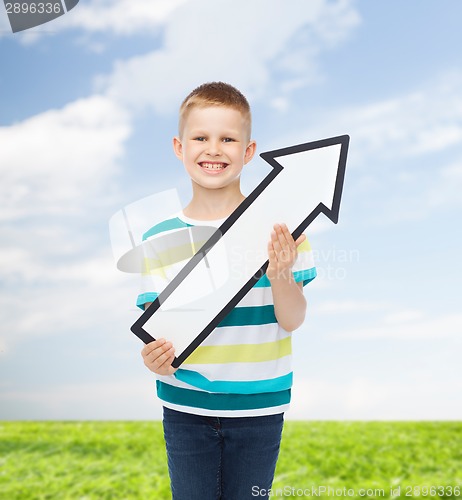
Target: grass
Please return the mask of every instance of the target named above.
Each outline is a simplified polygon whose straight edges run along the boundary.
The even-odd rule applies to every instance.
[[[408,497],[445,498],[457,498],[457,489],[451,496],[449,488],[437,491],[435,495],[424,495],[411,489],[416,486],[461,486],[458,497],[462,499],[462,422],[289,422],[284,431],[284,438],[273,489],[280,489],[288,485],[301,490],[312,487],[351,488],[358,498],[360,488],[383,490],[384,494],[379,491],[372,497],[391,498],[391,488],[400,487],[402,497],[406,499],[406,493],[411,493]]]
[[[306,493],[318,492],[318,498],[349,497],[359,498],[361,489],[373,488],[368,498],[394,498],[389,489],[400,487],[400,498],[462,498],[462,422],[300,422],[288,421],[285,425],[281,450],[273,486],[273,498],[307,498]],[[71,499],[146,499],[161,500],[170,498],[168,475],[161,422],[0,422],[0,500]],[[411,490],[407,487],[425,486],[446,487],[435,491]],[[460,493],[455,489],[451,492],[449,486],[460,488]],[[327,488],[324,496],[320,487]],[[350,492],[339,492],[345,487]]]

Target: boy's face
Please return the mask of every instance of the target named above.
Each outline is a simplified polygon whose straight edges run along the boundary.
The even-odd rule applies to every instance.
[[[248,139],[248,123],[239,111],[228,107],[218,106],[211,106],[203,108],[196,107],[191,110],[185,120],[181,137],[174,137],[174,149],[177,156],[183,163],[192,181],[207,189],[217,189],[237,184],[239,187],[239,177],[244,165],[251,160],[255,152],[256,143]]]

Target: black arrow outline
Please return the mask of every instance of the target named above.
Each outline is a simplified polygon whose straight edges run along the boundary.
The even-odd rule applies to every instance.
[[[261,153],[260,157],[270,164],[274,168],[252,192],[224,222],[201,248],[185,265],[149,307],[131,327],[131,331],[146,344],[155,340],[149,333],[144,330],[143,326],[169,296],[201,261],[212,248],[284,168],[276,159],[277,158],[311,150],[337,145],[341,145],[332,205],[331,209],[320,202],[305,219],[292,233],[294,239],[298,238],[320,213],[324,213],[335,225],[338,221],[350,136],[345,135],[335,137],[297,145],[276,150]],[[241,289],[179,356],[174,358],[172,366],[177,369],[191,353],[201,344],[216,327],[242,299],[266,271],[268,264],[268,259],[263,265],[248,281]]]

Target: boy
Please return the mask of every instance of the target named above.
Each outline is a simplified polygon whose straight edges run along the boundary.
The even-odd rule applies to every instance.
[[[141,352],[145,365],[157,375],[157,392],[164,405],[163,421],[173,499],[181,500],[244,499],[256,497],[267,498],[273,479],[280,443],[284,412],[288,408],[292,381],[291,358],[291,332],[303,323],[307,309],[302,287],[316,276],[309,246],[303,234],[295,242],[285,224],[275,224],[268,243],[269,264],[266,273],[208,338],[190,355],[179,369],[173,369],[174,347],[167,339],[160,338],[146,345]],[[221,82],[202,84],[187,96],[180,108],[179,135],[172,140],[176,156],[182,161],[192,183],[192,199],[179,215],[152,228],[146,233],[151,236],[167,230],[194,225],[220,226],[245,198],[240,189],[240,175],[243,168],[254,156],[257,144],[251,138],[251,113],[247,100],[236,88]],[[137,305],[147,307],[160,290],[140,295]]]

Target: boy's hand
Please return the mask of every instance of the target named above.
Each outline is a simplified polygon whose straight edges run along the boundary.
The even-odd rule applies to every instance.
[[[177,369],[171,366],[174,356],[175,349],[174,349],[172,344],[164,339],[158,339],[145,345],[141,352],[145,366],[153,372],[159,375],[172,375]]]
[[[289,231],[285,224],[275,224],[274,229],[271,233],[271,240],[268,245],[269,264],[266,273],[270,281],[280,278],[287,279],[290,277],[292,268],[297,258],[297,246],[301,244],[307,237],[303,234],[295,241]]]

